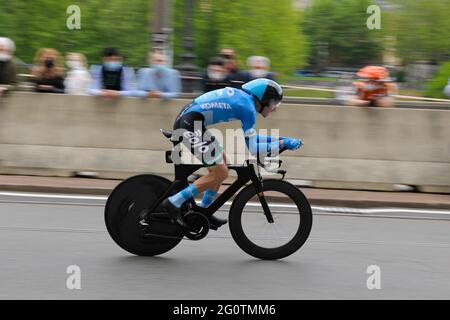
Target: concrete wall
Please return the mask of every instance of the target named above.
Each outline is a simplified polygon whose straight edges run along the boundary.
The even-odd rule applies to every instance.
[[[102,98],[29,93],[15,93],[8,97],[0,99],[0,173],[15,174],[58,175],[67,176],[79,171],[96,171],[101,177],[114,178],[123,178],[135,173],[150,172],[171,176],[172,166],[164,163],[164,151],[170,149],[171,145],[159,132],[159,128],[171,128],[175,117],[179,111],[189,100],[177,100],[168,102],[130,98],[111,100]],[[419,186],[423,191],[450,192],[450,111],[439,110],[358,108],[350,107],[312,106],[285,104],[271,118],[258,118],[258,128],[280,128],[280,135],[301,137],[306,144],[300,150],[283,155],[289,179],[312,180],[315,186],[379,189],[390,189],[392,184],[405,184]],[[219,126],[219,128],[239,128],[239,122]]]

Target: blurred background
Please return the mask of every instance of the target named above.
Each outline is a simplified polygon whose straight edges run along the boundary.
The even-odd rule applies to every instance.
[[[384,1],[356,0],[282,0],[278,1],[250,0],[235,1],[215,0],[136,0],[122,1],[118,0],[62,1],[49,0],[29,1],[0,1],[0,36],[11,38],[16,46],[15,56],[26,66],[30,67],[39,48],[54,48],[64,56],[68,52],[78,52],[85,55],[89,64],[101,63],[101,50],[106,47],[115,47],[120,51],[126,64],[137,69],[148,64],[148,53],[155,48],[163,48],[168,55],[169,64],[182,71],[201,77],[201,72],[206,69],[211,58],[217,56],[222,48],[233,48],[239,70],[249,69],[248,58],[252,56],[263,56],[270,59],[270,69],[281,83],[289,84],[336,87],[336,81],[346,73],[352,74],[362,67],[371,64],[387,66],[390,76],[398,82],[401,94],[441,98],[445,97],[444,89],[450,76],[450,20],[448,16],[449,0],[388,0]],[[81,29],[70,30],[65,26],[68,18],[67,8],[72,4],[79,5],[81,13]],[[371,30],[365,25],[368,18],[367,8],[374,3],[381,8],[381,28]],[[298,89],[289,89],[287,95],[332,98],[333,92]]]
[[[94,298],[179,299],[316,299],[448,299],[450,295],[449,251],[450,185],[450,0],[125,0],[0,0],[0,243],[0,299]],[[243,82],[262,77],[273,79],[283,85],[283,105],[269,118],[258,117],[256,128],[272,136],[274,128],[282,136],[300,138],[305,144],[298,150],[281,154],[287,180],[302,190],[315,211],[312,238],[298,254],[278,263],[257,263],[239,252],[225,226],[199,245],[183,241],[177,249],[158,259],[141,259],[126,254],[107,237],[103,218],[106,198],[123,179],[145,173],[173,179],[174,167],[164,161],[172,145],[158,129],[171,129],[180,110],[203,92],[230,86],[239,88]],[[81,291],[66,289],[66,269],[74,263],[83,270]],[[382,268],[382,290],[368,290],[369,265]],[[232,139],[246,151],[239,121],[214,126],[220,130],[235,129]],[[229,160],[239,153],[223,144]],[[233,170],[219,192],[236,179]],[[225,204],[218,214],[227,215],[230,207]]]
[[[232,1],[218,0],[80,0],[75,3],[70,0],[0,1],[0,173],[63,176],[83,175],[119,179],[147,170],[171,176],[173,168],[162,161],[168,143],[156,132],[161,127],[170,128],[180,109],[203,92],[230,86],[239,88],[244,82],[263,77],[278,81],[283,86],[286,106],[274,118],[257,121],[260,128],[280,128],[282,134],[302,138],[306,143],[301,152],[285,155],[292,180],[305,181],[307,186],[380,190],[393,190],[393,185],[409,191],[450,192],[450,133],[449,120],[450,99],[450,20],[448,16],[449,0],[426,1],[422,0],[281,0],[277,1],[249,0]]]

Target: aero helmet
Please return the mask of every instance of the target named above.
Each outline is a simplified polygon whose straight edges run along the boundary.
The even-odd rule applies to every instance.
[[[264,78],[259,78],[246,83],[242,86],[242,90],[254,96],[258,100],[262,107],[261,112],[265,107],[269,107],[274,109],[279,106],[283,98],[283,94],[282,89],[275,81]]]

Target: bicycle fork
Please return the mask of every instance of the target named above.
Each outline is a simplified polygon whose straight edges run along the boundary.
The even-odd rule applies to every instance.
[[[264,194],[263,189],[263,182],[261,177],[257,178],[259,179],[254,179],[253,184],[254,184],[256,193],[263,208],[264,214],[266,216],[268,223],[274,223],[274,220],[271,212]]]

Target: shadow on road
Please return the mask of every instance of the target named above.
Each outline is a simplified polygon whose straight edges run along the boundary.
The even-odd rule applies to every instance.
[[[261,260],[250,257],[246,258],[239,255],[232,261],[228,255],[226,258],[219,254],[215,256],[193,256],[189,259],[184,255],[179,257],[169,256],[161,256],[147,257],[130,255],[113,258],[116,263],[132,266],[146,265],[156,267],[165,267],[183,266],[181,265],[190,266],[199,264],[204,265],[212,265],[216,264],[228,268],[252,268],[255,270],[262,268],[275,268],[280,271],[289,271],[295,269],[297,271],[301,270],[302,265],[302,261],[295,261],[293,257],[282,260]]]

